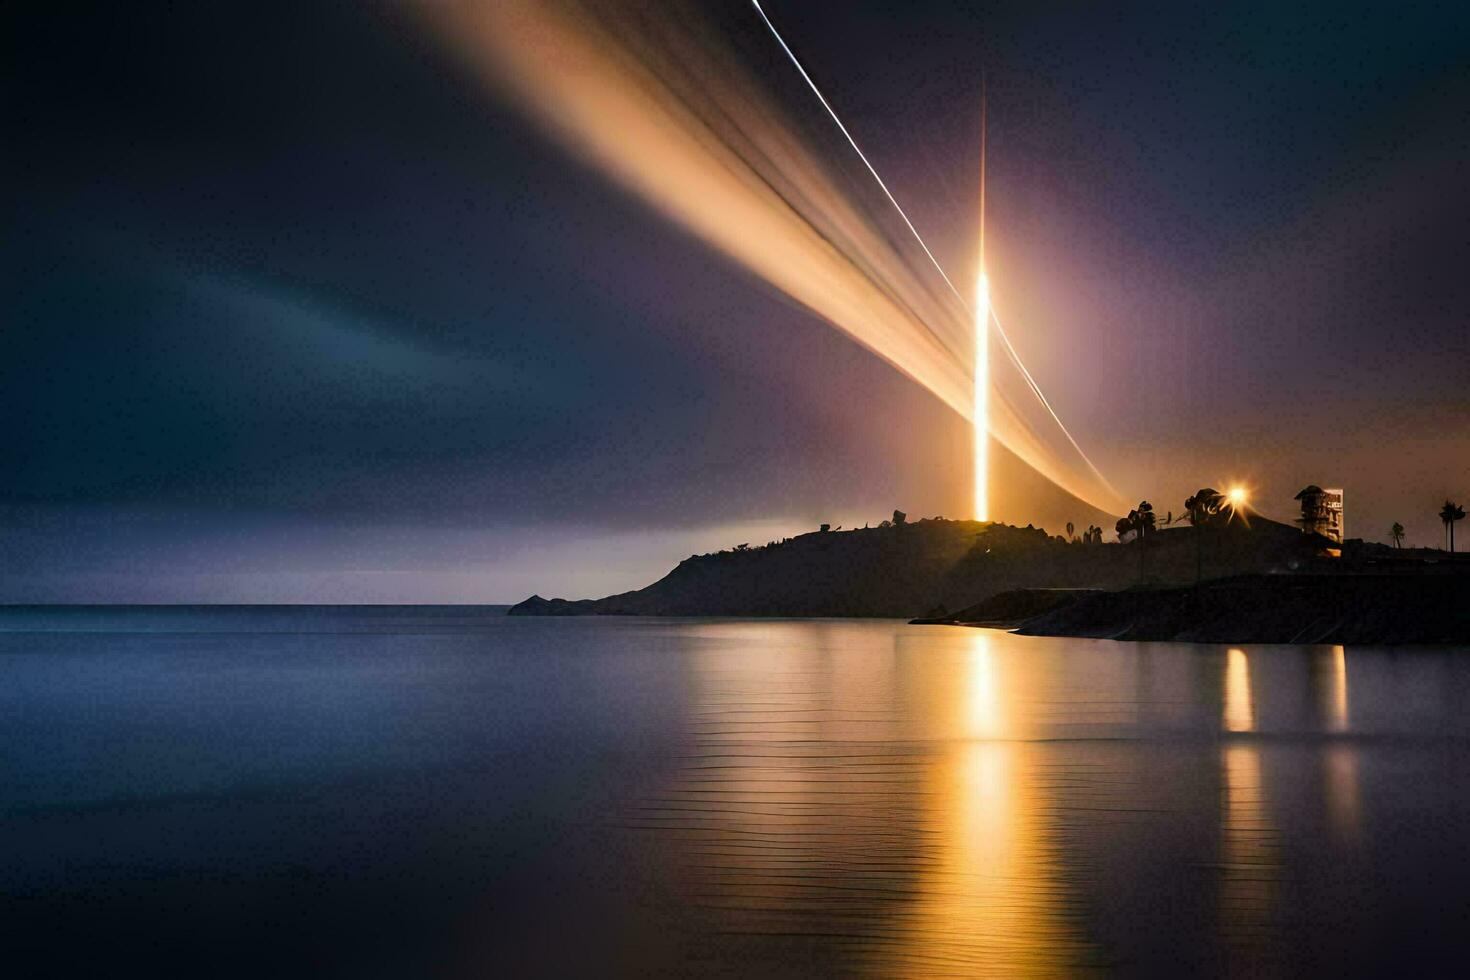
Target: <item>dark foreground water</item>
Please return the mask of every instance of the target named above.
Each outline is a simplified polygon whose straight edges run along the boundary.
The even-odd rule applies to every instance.
[[[880,622],[514,619],[474,609],[304,609],[0,610],[0,947],[7,975],[493,976],[546,975],[1065,975],[1114,971],[1158,976],[1332,974],[1464,975],[1470,934],[1470,650],[1220,646],[1019,638],[998,632]]]

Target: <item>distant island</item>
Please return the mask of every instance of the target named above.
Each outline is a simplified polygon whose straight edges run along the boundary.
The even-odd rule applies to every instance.
[[[1342,543],[1241,509],[1225,519],[1201,519],[1198,524],[1142,528],[1137,511],[1119,524],[1120,542],[1102,543],[1100,528],[1066,538],[1035,527],[937,518],[909,522],[900,511],[877,527],[817,531],[762,545],[688,557],[661,579],[645,588],[599,599],[529,598],[508,610],[514,616],[589,615],[807,617],[895,617],[930,623],[994,626],[1035,634],[1226,642],[1367,643],[1470,642],[1470,564],[1430,549],[1403,550],[1357,540]]]

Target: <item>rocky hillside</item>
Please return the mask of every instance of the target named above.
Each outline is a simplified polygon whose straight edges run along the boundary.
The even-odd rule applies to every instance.
[[[1159,584],[1194,582],[1197,562],[1206,577],[1289,567],[1307,560],[1313,543],[1294,528],[1255,517],[1198,534],[1187,526],[1160,530],[1141,543],[1084,545],[1066,542],[1038,528],[938,519],[845,531],[813,532],[761,547],[689,557],[659,581],[642,589],[600,599],[571,601],[534,596],[511,608],[510,615],[870,616],[885,617],[941,616],[1006,591],[1028,588],[1074,588],[1116,590],[1144,581]]]

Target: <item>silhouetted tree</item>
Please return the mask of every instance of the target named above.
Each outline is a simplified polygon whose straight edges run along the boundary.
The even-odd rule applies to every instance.
[[[907,515],[902,511],[895,509],[893,513],[892,522],[895,525],[902,525],[906,523]]]
[[[1455,551],[1454,536],[1454,524],[1466,516],[1464,508],[1447,500],[1439,515],[1447,530],[1449,550],[1452,555]]]
[[[1074,524],[1070,521],[1068,521],[1065,526],[1068,541],[1074,539]]]
[[[1394,522],[1390,531],[1390,536],[1394,544],[1395,548],[1401,549],[1405,534],[1405,530],[1402,524],[1398,522]]]
[[[1225,496],[1212,488],[1205,487],[1199,490],[1186,500],[1184,505],[1191,524],[1197,527],[1210,523],[1223,509],[1226,502]]]
[[[1148,538],[1154,533],[1156,526],[1156,516],[1151,503],[1145,500],[1140,502],[1137,508],[1131,511],[1126,519],[1135,533],[1139,555],[1139,576],[1141,582],[1145,579],[1145,557]]]
[[[1136,512],[1136,520],[1140,538],[1150,535],[1156,530],[1156,517],[1152,504],[1146,501],[1141,501]]]
[[[831,527],[830,523],[822,523],[819,528],[820,533],[826,533],[830,531]]]
[[[1202,556],[1204,529],[1213,522],[1216,517],[1223,509],[1226,502],[1224,495],[1213,489],[1208,487],[1199,489],[1183,503],[1194,531],[1196,550],[1196,583],[1202,579]]]

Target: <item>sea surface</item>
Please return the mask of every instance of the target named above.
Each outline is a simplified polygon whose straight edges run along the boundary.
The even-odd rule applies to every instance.
[[[1470,942],[1470,649],[1163,644],[1021,637],[993,631],[892,622],[508,618],[499,609],[455,607],[93,608],[0,608],[0,946],[7,976],[500,977],[523,976],[1074,976],[1465,975]]]

